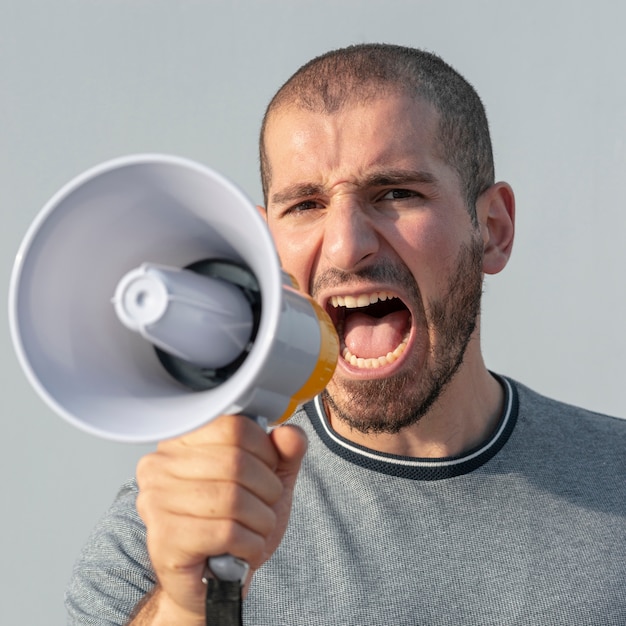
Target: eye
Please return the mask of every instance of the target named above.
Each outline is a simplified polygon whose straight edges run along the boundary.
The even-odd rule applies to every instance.
[[[392,189],[385,192],[379,199],[382,200],[395,200],[409,198],[422,197],[422,195],[414,190],[404,189]]]
[[[323,205],[319,201],[315,200],[305,200],[292,205],[287,207],[282,213],[283,216],[297,215],[312,211],[323,209]]]
[[[308,200],[299,203],[289,209],[292,211],[296,211],[296,212],[309,210],[311,209],[320,208],[319,202],[312,200]]]

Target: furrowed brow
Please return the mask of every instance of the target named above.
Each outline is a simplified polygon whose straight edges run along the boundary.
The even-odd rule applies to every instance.
[[[432,174],[426,171],[418,170],[390,169],[376,172],[357,182],[360,187],[382,187],[409,184],[434,184],[438,181]],[[328,190],[322,185],[311,183],[302,183],[293,185],[276,192],[270,196],[270,204],[279,205],[287,204],[299,199],[314,196],[326,194]]]
[[[324,188],[320,185],[310,184],[296,184],[279,191],[270,196],[270,204],[281,205],[286,204],[298,199],[322,194],[324,192]]]

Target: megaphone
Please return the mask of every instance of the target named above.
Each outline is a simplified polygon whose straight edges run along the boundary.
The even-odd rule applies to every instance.
[[[23,239],[12,273],[9,298],[9,318],[14,346],[27,378],[47,404],[70,423],[97,436],[124,442],[152,442],[184,434],[227,412],[266,417],[271,424],[287,419],[298,405],[319,393],[331,377],[338,357],[338,339],[329,317],[311,298],[298,291],[292,278],[282,270],[268,229],[250,200],[233,183],[204,165],[176,156],[152,154],[127,156],[98,165],[65,185],[43,208]]]

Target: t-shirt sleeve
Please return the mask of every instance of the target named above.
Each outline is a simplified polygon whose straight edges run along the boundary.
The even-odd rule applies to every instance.
[[[93,530],[74,567],[72,577],[66,593],[65,601],[68,614],[67,626],[121,626],[127,623],[135,606],[154,587],[156,580],[146,548],[146,532],[145,527],[136,510],[135,502],[138,490],[134,480],[123,485],[111,507]]]

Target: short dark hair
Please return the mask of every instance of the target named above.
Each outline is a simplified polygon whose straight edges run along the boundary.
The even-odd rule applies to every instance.
[[[331,51],[313,59],[301,67],[279,90],[270,102],[264,115],[260,137],[260,162],[263,191],[266,204],[271,173],[265,149],[265,131],[272,113],[286,105],[331,114],[349,103],[361,103],[388,95],[401,93],[430,102],[439,113],[438,136],[443,159],[458,172],[470,215],[476,224],[475,204],[479,195],[494,183],[494,164],[489,128],[484,106],[474,88],[455,70],[435,54],[417,49],[389,44],[359,44]]]

